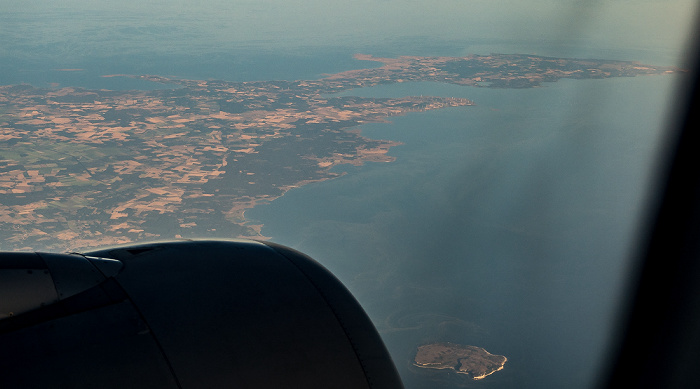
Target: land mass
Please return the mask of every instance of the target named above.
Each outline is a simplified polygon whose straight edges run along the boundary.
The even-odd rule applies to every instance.
[[[369,98],[333,95],[337,92],[389,83],[432,81],[491,88],[530,88],[562,78],[598,78],[673,73],[679,69],[644,65],[634,62],[551,58],[528,55],[493,54],[488,56],[379,58],[357,54],[356,59],[380,62],[380,67],[346,71],[315,80],[236,82],[213,80],[189,80],[150,75],[108,75],[104,77],[131,77],[173,85],[173,89],[117,91],[64,87],[40,88],[25,84],[0,86],[0,238],[2,250],[72,250],[134,241],[198,236],[263,238],[259,226],[246,221],[245,210],[283,195],[289,189],[340,175],[331,169],[338,165],[393,161],[386,151],[400,143],[363,137],[358,128],[362,123],[387,121],[389,117],[436,109],[473,105],[472,101],[460,97],[409,96],[398,98]]]
[[[503,369],[507,359],[505,356],[491,354],[484,349],[476,346],[463,345],[448,343],[436,343],[419,346],[414,361],[414,365],[422,368],[437,369],[446,369],[453,370],[461,374],[467,374],[475,380],[480,380],[495,372]]]

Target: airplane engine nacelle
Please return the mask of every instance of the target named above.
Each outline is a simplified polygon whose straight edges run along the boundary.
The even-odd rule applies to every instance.
[[[348,290],[327,270],[306,255],[269,242],[241,241],[187,241],[145,244],[77,254],[0,253],[0,368],[3,387],[30,388],[214,388],[218,387],[283,388],[401,388],[402,384],[391,358],[372,323]]]

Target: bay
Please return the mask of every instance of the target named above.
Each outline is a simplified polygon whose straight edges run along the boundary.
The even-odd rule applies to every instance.
[[[462,386],[464,377],[441,376],[420,371],[409,364],[417,345],[435,341],[448,341],[478,345],[509,358],[504,370],[470,386],[500,388],[523,387],[589,387],[595,382],[620,302],[656,158],[662,143],[666,107],[678,77],[653,76],[602,80],[563,80],[540,88],[517,90],[470,88],[431,83],[398,84],[345,92],[365,96],[439,95],[472,98],[478,105],[412,114],[386,122],[361,126],[365,137],[396,140],[405,144],[390,150],[397,161],[338,169],[348,174],[339,178],[294,189],[275,201],[246,212],[246,216],[264,224],[263,235],[312,255],[345,283],[369,313],[386,342],[408,388]]]

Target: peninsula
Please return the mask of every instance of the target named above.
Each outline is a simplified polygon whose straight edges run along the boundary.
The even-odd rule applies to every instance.
[[[263,238],[259,228],[245,218],[244,212],[259,203],[272,201],[294,187],[339,176],[334,165],[393,161],[386,152],[398,142],[365,138],[358,129],[363,123],[388,121],[391,116],[450,107],[465,107],[475,103],[462,97],[408,96],[397,98],[367,98],[334,94],[340,91],[391,83],[430,81],[485,88],[531,88],[563,78],[597,78],[674,73],[679,69],[622,61],[565,59],[516,54],[473,55],[465,57],[415,57],[381,58],[358,54],[355,59],[382,63],[379,67],[346,71],[313,80],[232,82],[217,80],[191,80],[153,75],[108,75],[104,77],[130,77],[172,85],[173,89],[112,91],[53,85],[43,88],[25,84],[0,86],[0,237],[3,250],[71,250],[136,241],[202,236]]]
[[[503,369],[507,359],[505,356],[491,354],[482,348],[474,346],[454,344],[450,343],[436,343],[419,346],[414,361],[414,365],[421,368],[440,369],[448,369],[456,371],[457,373],[469,375],[475,380],[480,380],[495,372]]]

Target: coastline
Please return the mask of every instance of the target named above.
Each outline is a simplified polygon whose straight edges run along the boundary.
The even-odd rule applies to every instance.
[[[5,170],[0,179],[0,222],[6,222],[1,231],[8,249],[78,249],[86,245],[198,236],[242,236],[261,238],[263,226],[245,219],[245,210],[275,200],[293,188],[338,177],[330,168],[344,163],[357,166],[367,162],[393,162],[387,151],[401,143],[364,137],[359,126],[368,123],[386,123],[391,118],[409,113],[475,105],[470,99],[416,95],[390,98],[347,96],[327,97],[329,93],[379,85],[423,81],[468,85],[500,77],[497,67],[504,61],[515,71],[498,86],[504,88],[533,88],[541,82],[580,76],[577,68],[594,66],[591,61],[569,60],[572,69],[554,72],[530,66],[552,62],[551,58],[523,55],[493,55],[489,56],[372,58],[386,64],[378,68],[343,71],[319,80],[237,82],[176,79],[157,76],[134,76],[142,80],[179,85],[177,89],[119,91],[70,87],[51,89],[22,86],[0,86],[0,101],[8,101],[3,129]],[[630,69],[627,62],[606,62],[604,70],[591,73],[591,78],[670,72],[662,67],[637,67]],[[517,68],[522,61],[530,67]]]

